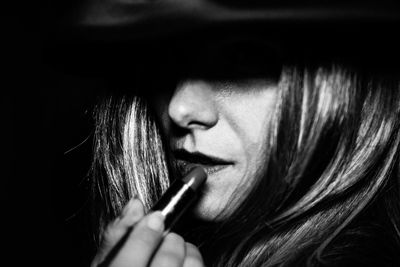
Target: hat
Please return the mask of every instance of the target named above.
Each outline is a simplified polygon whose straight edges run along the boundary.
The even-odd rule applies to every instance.
[[[214,56],[225,50],[225,44],[231,49],[251,50],[257,54],[262,46],[254,44],[265,44],[264,48],[270,49],[270,55],[279,55],[279,60],[328,61],[332,59],[352,63],[356,62],[361,66],[375,66],[395,68],[400,57],[398,36],[400,23],[400,11],[394,2],[382,0],[373,2],[359,1],[331,1],[327,0],[307,1],[270,0],[266,1],[244,0],[240,1],[230,0],[90,0],[79,6],[76,13],[59,30],[51,49],[59,62],[87,72],[120,72],[136,66],[155,68],[168,59],[176,63],[180,59],[207,54],[210,47],[220,47]]]

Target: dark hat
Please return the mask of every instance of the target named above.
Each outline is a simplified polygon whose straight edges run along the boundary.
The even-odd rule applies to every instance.
[[[58,31],[51,51],[56,52],[58,61],[66,63],[76,69],[91,72],[105,72],[126,70],[128,66],[146,66],[154,68],[165,60],[177,61],[179,58],[202,57],[210,47],[220,47],[212,56],[231,50],[240,49],[254,52],[252,56],[260,51],[260,46],[271,49],[269,55],[279,55],[279,60],[328,61],[333,59],[357,64],[361,66],[385,66],[396,67],[400,56],[398,39],[400,22],[400,11],[395,2],[382,0],[373,2],[359,1],[331,1],[327,0],[307,1],[270,0],[266,1],[244,0],[240,1],[228,0],[90,0],[81,5],[75,14]]]

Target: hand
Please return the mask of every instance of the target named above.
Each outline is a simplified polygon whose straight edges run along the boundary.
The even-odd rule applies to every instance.
[[[119,217],[109,224],[103,235],[101,246],[91,265],[93,267],[148,267],[203,267],[204,265],[200,252],[194,245],[184,241],[182,237],[174,233],[169,233],[163,238],[164,224],[164,216],[159,212],[155,212],[145,215],[142,203],[137,199],[131,199]]]

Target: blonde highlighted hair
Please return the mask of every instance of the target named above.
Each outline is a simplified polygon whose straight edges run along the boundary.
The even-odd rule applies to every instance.
[[[372,243],[364,242],[366,236],[375,235],[390,236],[396,245],[395,234],[399,235],[399,195],[400,90],[399,81],[392,77],[367,77],[339,66],[312,68],[284,67],[279,83],[279,97],[268,134],[263,172],[231,216],[224,221],[209,229],[213,234],[206,237],[200,233],[181,233],[198,244],[209,266],[277,266],[339,264],[346,260],[362,260],[361,253],[356,247],[362,245],[379,255]],[[169,185],[169,173],[173,172],[157,122],[143,97],[126,95],[108,97],[98,107],[96,114],[96,133],[92,171],[93,183],[93,200],[97,227],[100,233],[106,224],[112,220],[132,196],[138,196],[148,208],[156,201]],[[375,232],[374,224],[388,226],[385,231]],[[377,221],[369,223],[362,218],[372,218]],[[373,218],[378,211],[382,218]]]

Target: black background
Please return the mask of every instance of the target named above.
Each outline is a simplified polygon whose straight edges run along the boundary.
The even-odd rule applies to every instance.
[[[64,73],[43,61],[43,49],[58,20],[76,4],[74,1],[14,1],[11,5],[3,6],[2,39],[1,101],[2,163],[2,191],[1,220],[3,225],[0,234],[3,251],[2,266],[89,266],[92,255],[91,230],[87,203],[88,197],[88,180],[87,175],[90,165],[90,154],[92,146],[92,110],[98,94],[98,88],[85,78]]]

